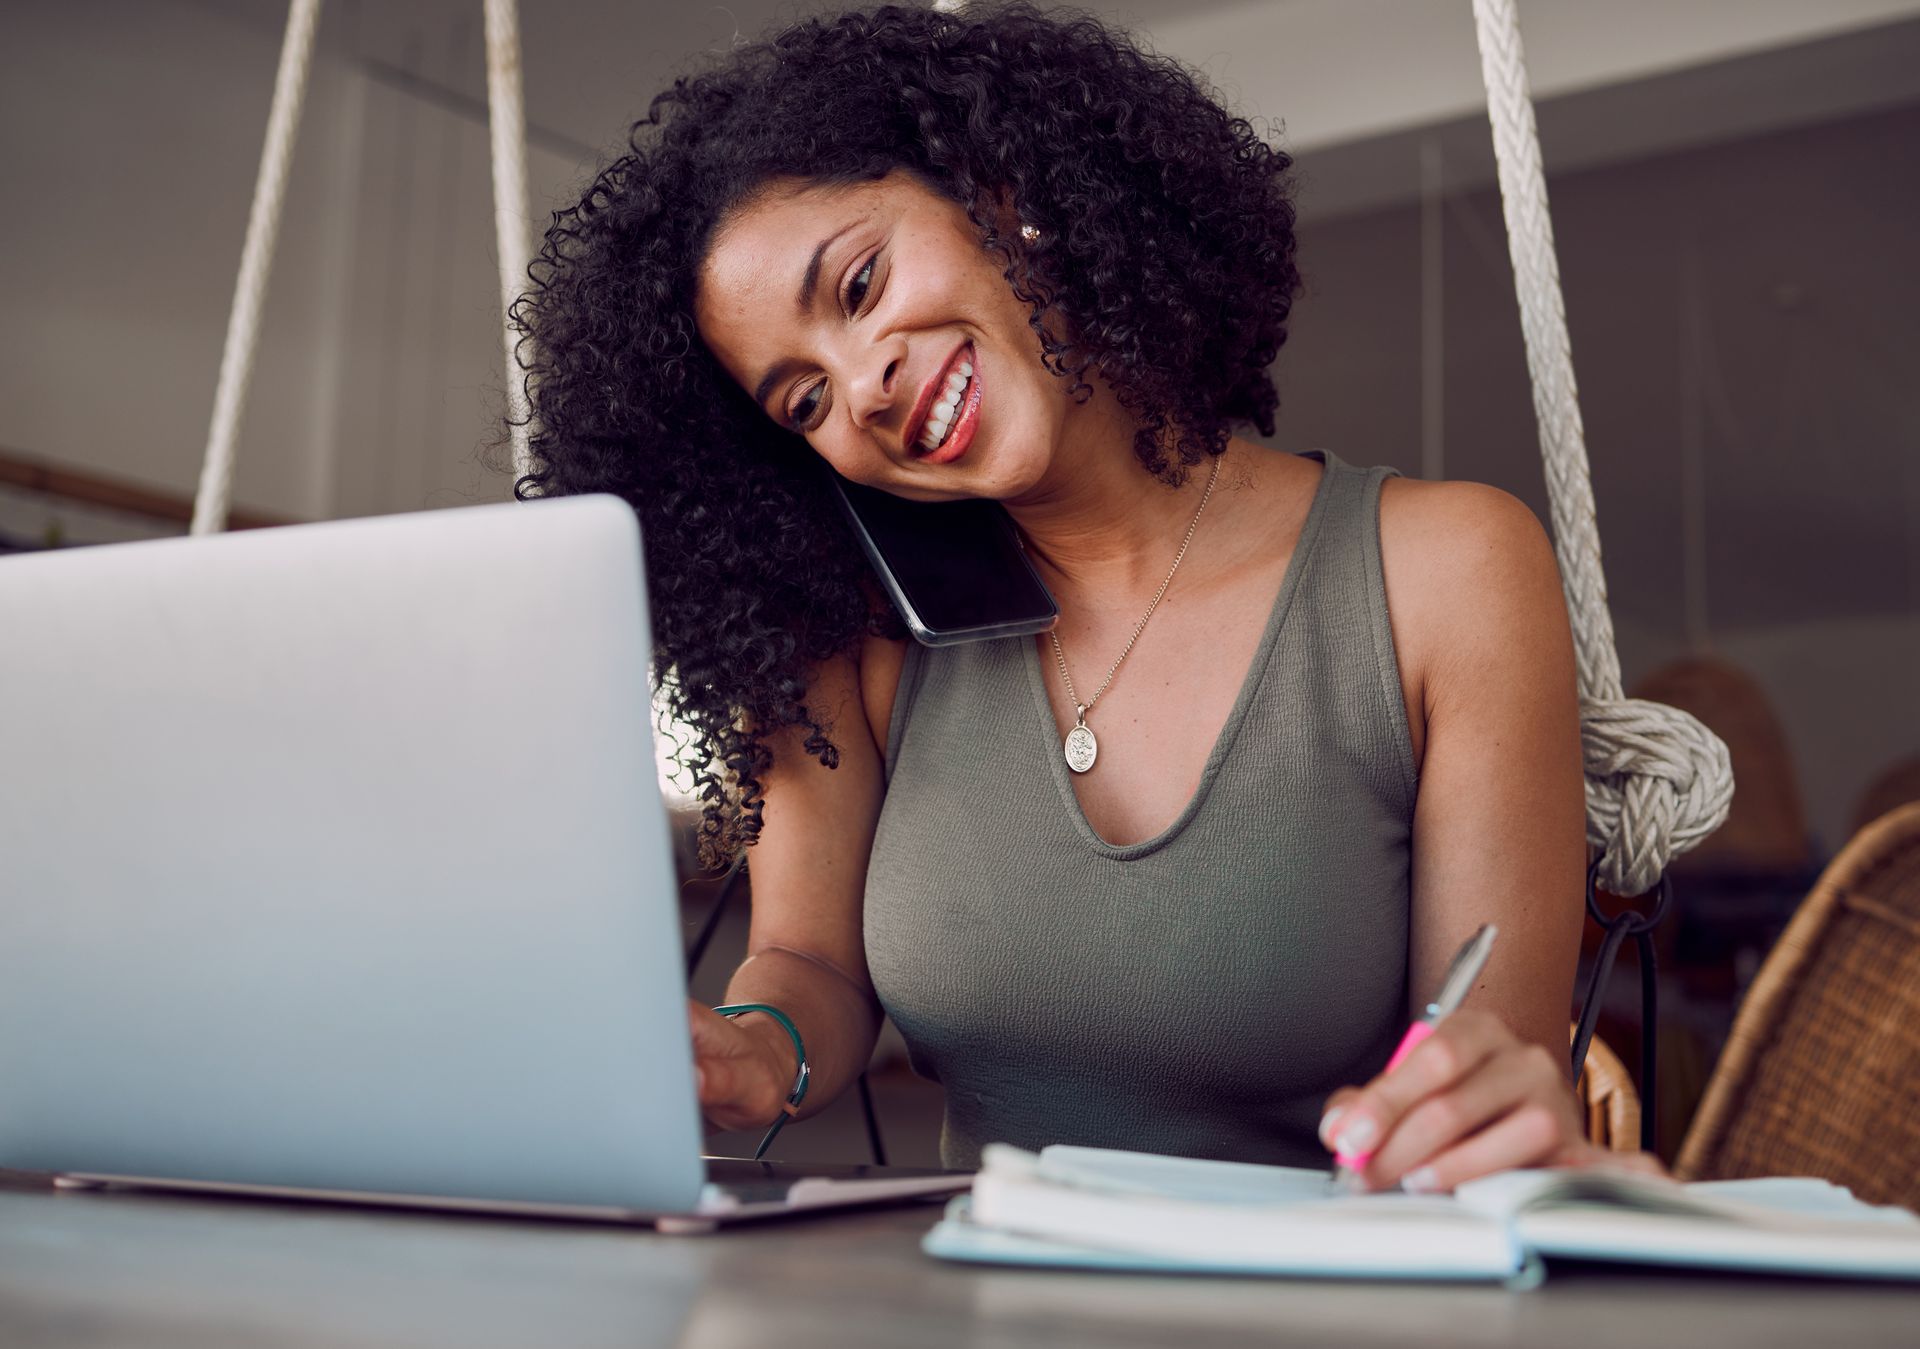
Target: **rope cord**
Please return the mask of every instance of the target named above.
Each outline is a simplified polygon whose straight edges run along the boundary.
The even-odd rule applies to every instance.
[[[489,116],[496,239],[501,295],[507,401],[512,445],[513,475],[516,480],[530,470],[529,435],[530,409],[525,380],[516,356],[517,337],[509,314],[523,287],[531,255],[528,227],[527,145],[517,0],[484,0]]]
[[[1602,851],[1601,879],[1614,894],[1637,895],[1653,888],[1670,859],[1705,838],[1725,820],[1733,790],[1730,760],[1725,744],[1691,716],[1651,701],[1625,699],[1607,601],[1596,515],[1550,223],[1541,157],[1514,0],[1474,0],[1475,20],[1552,517],[1554,544],[1574,627],[1580,696],[1589,842]],[[320,0],[291,0],[263,151],[222,359],[208,441],[190,533],[219,533],[228,519],[237,427],[244,407],[293,148],[309,73]],[[492,160],[507,392],[516,477],[527,470],[529,407],[508,311],[517,297],[528,258],[526,145],[517,0],[484,0]]]
[[[1624,698],[1602,564],[1598,525],[1550,222],[1538,135],[1527,80],[1514,0],[1474,0],[1474,13],[1552,518],[1555,549],[1573,624],[1582,710],[1588,842],[1601,851],[1600,880],[1615,894],[1633,897],[1653,888],[1671,859],[1704,839],[1725,820],[1734,788],[1727,746],[1694,717],[1661,704]]]
[[[209,433],[190,528],[191,536],[213,535],[225,529],[229,513],[237,431],[246,400],[257,343],[259,321],[274,254],[291,159],[309,74],[321,0],[291,0],[276,77],[266,134],[220,366]]]

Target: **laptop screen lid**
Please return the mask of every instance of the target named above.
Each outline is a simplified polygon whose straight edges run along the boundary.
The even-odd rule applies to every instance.
[[[692,1208],[703,1184],[672,860],[652,751],[646,615],[638,527],[626,504],[601,495],[26,555],[0,560],[0,1167],[670,1212]]]

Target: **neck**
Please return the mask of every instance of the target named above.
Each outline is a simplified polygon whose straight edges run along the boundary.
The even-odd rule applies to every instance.
[[[1210,461],[1193,467],[1180,487],[1173,488],[1145,471],[1126,440],[1119,451],[1071,456],[1030,493],[1004,503],[1025,535],[1028,552],[1050,588],[1063,597],[1098,596],[1102,604],[1128,604],[1137,596],[1150,595],[1161,585],[1202,500],[1216,463]],[[1238,459],[1233,441],[1218,466],[1222,475],[1233,471],[1228,459]],[[1211,516],[1221,504],[1217,493],[1206,509]],[[1208,528],[1203,519],[1195,539]]]

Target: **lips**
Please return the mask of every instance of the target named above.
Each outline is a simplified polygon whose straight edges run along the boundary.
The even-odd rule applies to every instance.
[[[906,424],[903,439],[908,452],[917,457],[926,454],[919,443],[932,409],[945,387],[948,377],[972,352],[972,342],[962,342],[950,355],[948,359],[932,376],[925,385],[914,406]]]
[[[975,365],[961,404],[956,411],[954,421],[943,443],[937,449],[921,452],[921,462],[929,464],[944,464],[953,462],[966,453],[978,428],[983,385],[979,366]]]

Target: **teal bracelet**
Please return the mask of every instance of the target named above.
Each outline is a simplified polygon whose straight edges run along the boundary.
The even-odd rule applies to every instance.
[[[806,1095],[809,1083],[809,1067],[804,1045],[796,1025],[785,1013],[770,1005],[753,1003],[718,1006],[712,1010],[730,1019],[751,1012],[760,1012],[771,1016],[785,1031],[792,1041],[796,1052],[798,1064],[795,1081],[782,1110],[762,1140],[752,1160],[758,1161],[762,1158],[786,1122],[795,1116]]]

